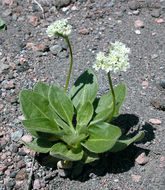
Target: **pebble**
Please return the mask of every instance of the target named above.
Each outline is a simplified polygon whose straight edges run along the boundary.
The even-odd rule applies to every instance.
[[[135,182],[139,182],[141,178],[141,176],[139,175],[132,174],[131,176],[133,181]]]
[[[8,167],[5,165],[0,165],[0,171],[5,172],[6,171]]]
[[[71,0],[56,0],[55,2],[54,0],[54,5],[58,8],[64,7],[69,5],[71,2]]]
[[[79,29],[79,34],[86,35],[90,34],[89,33],[89,30],[86,28],[83,28]]]
[[[50,51],[53,55],[57,55],[58,54],[62,51],[62,47],[59,45],[55,45],[51,47],[50,46]]]
[[[146,155],[144,151],[143,153],[142,153],[137,157],[135,161],[140,165],[145,165],[149,160],[149,159]]]
[[[15,88],[15,84],[13,80],[12,80],[8,82],[6,82],[8,83],[4,85],[3,88],[7,90],[14,89]]]
[[[134,24],[135,28],[144,28],[144,22],[141,20],[136,20]]]
[[[148,87],[148,81],[144,81],[140,84],[144,87]]]
[[[31,135],[25,135],[20,139],[23,141],[27,143],[28,143],[32,142],[33,138]]]
[[[140,6],[140,5],[138,1],[132,0],[134,1],[129,1],[128,5],[131,10],[136,10],[141,7]]]
[[[165,111],[165,99],[155,98],[156,99],[151,99],[150,101],[150,105],[159,110]]]
[[[19,171],[14,171],[10,173],[9,176],[11,178],[15,178],[18,172]]]
[[[160,83],[159,83],[161,87],[165,89],[165,79],[160,79]]]
[[[152,56],[151,54],[151,59],[155,59],[158,58],[158,54],[153,54]]]
[[[2,12],[2,15],[5,17],[11,16],[12,14],[12,13],[11,9],[6,9],[6,10]]]
[[[17,168],[19,168],[20,169],[25,167],[26,165],[24,161],[24,160],[21,159],[21,160],[17,162]]]
[[[21,129],[18,130],[11,134],[11,140],[17,142],[19,141],[23,134],[23,130]]]
[[[159,119],[155,119],[153,118],[149,120],[149,122],[155,125],[160,125],[162,123]]]
[[[156,18],[160,17],[160,9],[156,9],[151,12],[151,16]]]
[[[31,16],[29,20],[29,24],[35,27],[39,25],[40,23],[39,18],[36,16]]]
[[[33,185],[33,189],[40,189],[41,186],[40,183],[39,179],[35,179]]]
[[[21,169],[16,175],[15,179],[19,181],[19,180],[23,180],[28,178],[28,177],[27,173],[25,169]]]
[[[6,64],[1,63],[0,70],[0,74],[4,71],[8,69],[9,69],[10,66]]]
[[[162,23],[164,23],[164,19],[160,18],[161,19],[157,19],[154,21],[161,24]]]
[[[140,32],[142,31],[138,30],[133,31],[136,33],[134,34],[140,35],[142,33]]]
[[[37,48],[38,50],[39,51],[41,52],[45,52],[49,51],[49,46],[45,44],[41,43],[42,44],[39,44]]]

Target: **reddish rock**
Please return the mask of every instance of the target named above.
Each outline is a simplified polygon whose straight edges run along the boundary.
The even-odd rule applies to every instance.
[[[27,173],[25,169],[21,169],[17,174],[16,176],[16,180],[23,180],[28,178],[28,177]]]
[[[39,50],[37,51],[44,52],[45,52],[49,50],[49,46],[45,44],[41,43],[42,44],[39,44],[37,48]]]
[[[162,122],[160,120],[152,118],[152,119],[149,120],[149,122],[155,125],[160,125]]]
[[[160,18],[161,19],[156,19],[155,22],[160,23],[164,23],[164,19]]]
[[[135,27],[138,28],[143,28],[144,26],[144,22],[141,20],[136,20],[134,24]]]
[[[148,87],[148,81],[144,81],[140,84],[144,87]]]
[[[35,179],[33,185],[33,189],[40,189],[41,185],[40,187],[40,183],[39,179]]]
[[[149,159],[144,152],[142,153],[137,157],[135,161],[140,165],[142,165],[146,164],[149,160]]]
[[[135,182],[139,182],[141,178],[141,176],[140,175],[136,175],[132,174],[131,176],[133,181]]]
[[[8,167],[4,165],[0,165],[0,171],[5,172],[6,171]]]
[[[29,20],[29,24],[36,27],[37,26],[40,24],[39,18],[36,16],[31,16]]]
[[[21,139],[21,140],[26,142],[27,143],[31,142],[33,139],[34,138],[30,135],[24,135]]]
[[[3,86],[6,90],[14,89],[15,87],[14,81],[10,80],[12,81],[10,81],[6,84]]]
[[[86,35],[88,35],[89,34],[89,30],[86,28],[82,28],[79,30],[79,34]]]

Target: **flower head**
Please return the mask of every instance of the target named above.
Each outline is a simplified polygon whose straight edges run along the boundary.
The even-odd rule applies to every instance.
[[[47,31],[46,31],[49,37],[51,37],[57,34],[60,34],[64,36],[68,36],[71,32],[72,26],[68,24],[68,23],[67,19],[62,19],[57,21],[56,21],[49,26],[48,25]]]
[[[105,53],[99,52],[96,57],[96,61],[94,63],[93,68],[95,68],[97,70],[101,69],[107,72],[112,71],[115,73],[123,71],[125,71],[130,68],[128,55],[130,52],[130,48],[127,48],[123,43],[116,41],[115,43],[111,43],[111,45],[109,55],[107,58],[104,54]]]

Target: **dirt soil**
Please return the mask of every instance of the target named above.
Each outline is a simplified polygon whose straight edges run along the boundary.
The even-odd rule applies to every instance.
[[[7,29],[0,33],[0,145],[0,190],[33,189],[52,190],[56,189],[63,190],[165,190],[165,185],[165,96],[165,0],[117,0],[113,1],[109,0],[84,0],[66,1],[40,0],[36,1],[30,0],[0,0],[0,17],[6,22]],[[58,171],[51,157],[47,155],[38,155],[34,156],[34,152],[26,148],[20,141],[21,138],[30,142],[32,138],[28,133],[21,125],[20,121],[24,118],[21,111],[18,99],[18,95],[21,89],[32,89],[36,82],[42,81],[48,84],[55,84],[64,87],[68,70],[69,61],[69,53],[68,48],[65,42],[59,38],[51,39],[46,35],[46,29],[52,22],[62,18],[67,18],[69,22],[73,27],[73,31],[69,38],[72,45],[73,51],[74,61],[69,88],[80,74],[87,69],[92,67],[96,54],[100,51],[108,52],[110,43],[117,40],[126,44],[131,50],[130,63],[131,67],[128,72],[117,75],[112,75],[113,85],[123,82],[127,83],[127,96],[119,117],[114,123],[121,127],[123,133],[131,135],[140,130],[144,130],[146,135],[142,142],[132,145],[125,150],[115,154],[103,154],[100,162],[95,165],[85,165],[81,174],[78,176],[79,167],[72,175],[67,177],[64,171]],[[109,90],[106,76],[104,72],[97,72],[99,83],[99,90],[98,95],[103,94]]]

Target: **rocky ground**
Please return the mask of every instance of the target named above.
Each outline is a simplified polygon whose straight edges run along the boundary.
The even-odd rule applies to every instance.
[[[0,190],[20,189],[65,190],[80,190],[84,189],[91,190],[101,189],[106,190],[165,190],[165,184],[165,107],[165,0],[102,0],[98,1],[92,0],[36,0],[0,0],[0,17],[6,22],[7,30],[0,33],[0,148]],[[73,49],[74,63],[69,88],[82,71],[92,67],[96,54],[100,51],[108,52],[110,42],[118,40],[124,43],[131,48],[131,54],[130,59],[131,69],[126,73],[112,76],[114,85],[124,81],[128,85],[127,94],[127,98],[121,111],[121,115],[116,122],[122,128],[125,133],[131,133],[137,130],[145,130],[146,136],[142,142],[131,146],[125,150],[117,154],[105,155],[100,163],[95,166],[85,166],[81,175],[75,178],[76,172],[70,177],[63,178],[64,171],[58,171],[53,163],[52,158],[47,155],[38,155],[26,148],[20,141],[20,139],[30,142],[33,138],[22,127],[20,121],[24,118],[21,111],[18,99],[18,95],[21,89],[32,89],[36,82],[42,81],[48,84],[54,83],[61,86],[65,86],[66,76],[68,71],[69,57],[68,48],[65,42],[59,38],[51,39],[46,35],[46,30],[50,23],[61,18],[67,18],[73,29],[70,39]],[[97,75],[100,83],[99,90],[99,94],[103,94],[109,89],[106,78],[104,73],[100,72]]]

